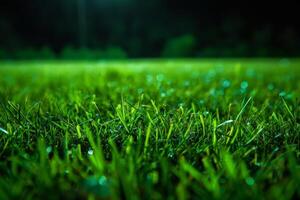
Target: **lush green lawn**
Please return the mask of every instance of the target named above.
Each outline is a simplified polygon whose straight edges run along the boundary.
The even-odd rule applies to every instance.
[[[189,60],[165,61],[98,62],[0,62],[0,199],[86,199],[264,199],[293,199],[300,198],[300,60]]]

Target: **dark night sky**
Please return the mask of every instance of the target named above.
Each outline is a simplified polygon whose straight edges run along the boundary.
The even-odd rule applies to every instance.
[[[86,46],[93,48],[110,44],[118,45],[130,50],[136,40],[143,45],[150,46],[149,51],[144,51],[141,56],[150,55],[157,45],[159,49],[167,38],[174,37],[186,33],[191,33],[203,39],[203,46],[215,45],[214,40],[220,43],[226,40],[233,40],[237,43],[241,42],[251,43],[251,39],[255,32],[268,29],[271,34],[271,40],[269,46],[276,46],[283,34],[299,39],[299,7],[297,1],[274,1],[270,2],[262,1],[222,1],[218,0],[202,1],[186,0],[182,1],[168,0],[151,0],[147,1],[137,0],[86,0],[86,10],[87,42]],[[79,31],[78,12],[76,0],[1,0],[0,7],[0,47],[10,49],[24,47],[35,47],[48,46],[57,51],[68,45],[79,46],[78,37]],[[237,35],[231,34],[235,31]]]

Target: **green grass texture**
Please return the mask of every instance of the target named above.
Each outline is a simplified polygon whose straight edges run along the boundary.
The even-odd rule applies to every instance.
[[[236,59],[184,60],[173,60],[83,61],[4,61],[0,63],[0,199],[133,199],[223,199],[300,199],[300,59]]]

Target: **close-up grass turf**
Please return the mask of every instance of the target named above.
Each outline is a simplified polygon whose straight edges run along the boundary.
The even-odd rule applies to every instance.
[[[80,62],[54,61],[0,62],[0,199],[192,199],[300,199],[300,61],[283,59],[257,60],[155,60]]]

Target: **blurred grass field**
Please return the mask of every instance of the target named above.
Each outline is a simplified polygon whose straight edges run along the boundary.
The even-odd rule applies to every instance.
[[[0,62],[0,199],[150,199],[298,199],[300,195],[300,59],[212,59],[210,60],[154,60],[81,62],[63,61],[40,61]]]

